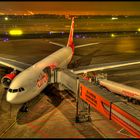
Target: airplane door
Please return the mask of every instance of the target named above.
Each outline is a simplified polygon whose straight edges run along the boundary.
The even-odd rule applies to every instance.
[[[48,82],[51,82],[51,68],[49,66],[43,69],[44,74],[45,72],[48,76]]]

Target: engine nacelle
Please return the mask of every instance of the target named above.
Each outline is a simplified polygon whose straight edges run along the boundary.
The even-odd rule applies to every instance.
[[[2,76],[1,83],[5,88],[9,88],[9,86],[12,80],[15,78],[16,74],[17,73],[11,72],[10,74],[6,74],[3,78]]]

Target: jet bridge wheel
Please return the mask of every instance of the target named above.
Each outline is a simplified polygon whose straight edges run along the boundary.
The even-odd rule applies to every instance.
[[[130,102],[132,102],[132,98],[128,97],[127,96],[127,101]]]
[[[139,104],[139,101],[135,99],[132,99],[132,103],[137,104]]]

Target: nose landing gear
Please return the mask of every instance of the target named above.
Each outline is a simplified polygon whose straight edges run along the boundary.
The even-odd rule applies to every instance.
[[[28,110],[28,107],[26,103],[21,107],[20,111],[23,112],[28,112],[29,108]]]

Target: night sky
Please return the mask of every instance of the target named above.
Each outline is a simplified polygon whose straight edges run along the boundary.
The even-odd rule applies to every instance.
[[[60,1],[54,2],[56,1],[50,2],[32,2],[10,2],[6,1],[8,2],[0,2],[0,14],[41,14],[49,13],[66,14],[84,14],[103,15],[109,14],[116,15],[140,15],[140,2],[136,1],[135,2],[131,1],[121,2],[110,2],[106,1],[98,2],[94,1],[86,2],[80,1],[82,2],[68,2]]]

